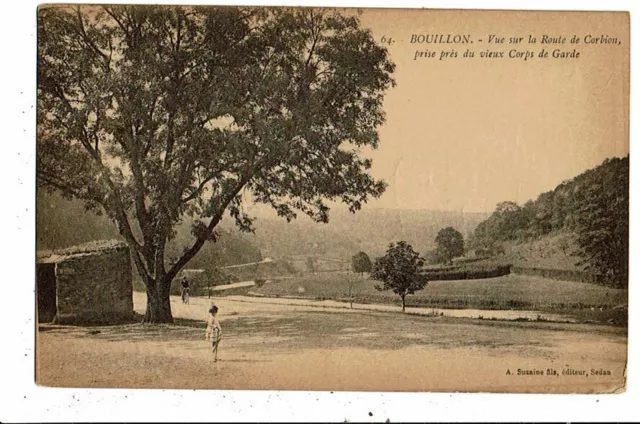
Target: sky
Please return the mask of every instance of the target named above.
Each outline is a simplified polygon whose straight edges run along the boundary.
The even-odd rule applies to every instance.
[[[629,153],[628,110],[628,15],[620,13],[589,14],[585,13],[537,12],[385,10],[365,9],[360,19],[363,26],[370,28],[376,39],[392,37],[396,42],[388,47],[390,56],[396,64],[395,78],[397,86],[388,91],[384,105],[388,120],[380,129],[379,150],[362,152],[374,160],[372,174],[387,181],[389,187],[381,198],[370,202],[370,207],[401,209],[423,209],[471,212],[491,212],[499,201],[512,200],[520,204],[601,163],[608,157],[623,156]],[[442,45],[409,43],[412,34],[450,34],[470,34],[473,45],[458,45],[461,54],[467,46],[476,51],[475,59],[414,59],[415,50],[442,50]],[[557,48],[570,51],[576,48],[581,54],[579,59],[483,59],[476,56],[487,48],[507,52],[513,48],[537,52],[543,47],[550,52]],[[567,36],[566,45],[487,45],[489,34],[509,36]],[[585,35],[618,37],[621,45],[585,45]],[[569,45],[569,39],[575,33],[582,41],[577,46]]]
[[[419,209],[492,213],[497,203],[508,200],[522,204],[614,156],[623,156],[629,153],[628,131],[629,15],[621,13],[467,11],[381,9],[363,9],[360,18],[362,26],[371,29],[375,40],[393,39],[394,43],[387,46],[390,57],[396,64],[395,87],[388,90],[384,104],[387,120],[379,129],[380,145],[378,151],[366,150],[362,154],[373,159],[372,175],[389,183],[381,199],[372,199],[366,207],[398,209]],[[509,52],[512,48],[537,54],[542,47],[551,52],[556,48],[571,52],[575,47],[580,53],[579,59],[483,59],[478,56],[484,50]],[[470,37],[474,44],[453,46],[458,50],[459,58],[439,60],[439,51],[451,45],[409,43],[413,35],[462,34]],[[514,36],[527,38],[530,34],[541,41],[543,35],[568,38],[563,46],[535,44],[509,45],[508,39]],[[621,39],[621,45],[584,45],[585,35]],[[414,60],[416,51],[436,51],[436,58]],[[505,44],[487,44],[491,34],[507,37]],[[472,60],[461,57],[467,46],[477,54]],[[574,46],[567,42],[575,33],[582,42]],[[261,205],[248,205],[249,210],[261,213]],[[333,203],[331,208],[347,208]],[[354,14],[354,8],[343,12]]]

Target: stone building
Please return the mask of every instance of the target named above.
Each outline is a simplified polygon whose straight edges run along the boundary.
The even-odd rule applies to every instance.
[[[103,241],[74,247],[56,252],[38,252],[36,263],[36,285],[38,322],[73,323],[109,323],[126,321],[133,318],[132,281],[132,271],[128,246],[116,241]]]

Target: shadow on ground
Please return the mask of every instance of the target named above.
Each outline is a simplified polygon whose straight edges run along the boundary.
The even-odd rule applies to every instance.
[[[400,349],[413,346],[428,346],[449,349],[464,347],[507,350],[520,353],[526,349],[547,350],[562,330],[587,331],[589,326],[569,325],[541,323],[486,322],[465,320],[448,317],[430,317],[390,313],[330,313],[318,311],[290,311],[286,315],[265,313],[221,317],[225,345],[232,348],[275,352],[281,350],[355,348],[378,349]],[[162,343],[192,341],[203,341],[206,324],[201,320],[176,318],[174,324],[140,324],[141,319],[135,324],[85,327],[56,326],[41,328],[40,331],[55,331],[78,337],[115,341],[144,342],[153,341]],[[518,326],[519,331],[512,331]]]
[[[225,345],[243,349],[269,350],[314,349],[356,348],[377,349],[400,349],[412,346],[426,345],[446,349],[470,346],[476,347],[510,349],[531,348],[536,346],[545,347],[544,339],[532,329],[523,328],[522,332],[514,332],[510,329],[497,326],[481,327],[442,317],[428,317],[394,314],[340,314],[320,312],[293,312],[285,316],[254,315],[248,316],[236,316],[221,321]],[[164,342],[203,341],[205,322],[177,317],[174,324],[151,325],[138,323],[134,324],[84,328],[80,327],[65,327],[44,330],[62,332],[78,337],[85,337],[113,341],[145,342],[149,341]]]
[[[142,324],[142,315],[136,314],[135,318],[127,324],[99,325],[65,325],[41,324],[37,327],[39,332],[48,332],[68,335],[78,337],[89,337],[99,339],[115,341],[168,341],[191,340],[203,340],[206,325],[204,321],[180,318],[174,319],[174,324]]]

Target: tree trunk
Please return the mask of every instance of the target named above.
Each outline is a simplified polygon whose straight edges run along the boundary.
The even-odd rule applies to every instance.
[[[402,312],[405,312],[405,296],[403,296],[405,295],[401,296],[402,302]]]
[[[147,285],[147,307],[143,323],[149,324],[174,323],[171,311],[170,302],[170,283],[162,280],[155,281],[151,280]]]

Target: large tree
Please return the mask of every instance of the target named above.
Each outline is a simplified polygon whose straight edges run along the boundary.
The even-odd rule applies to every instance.
[[[383,285],[375,285],[375,288],[380,291],[391,290],[401,297],[402,305],[402,311],[405,312],[405,299],[408,294],[414,294],[416,291],[423,290],[428,281],[419,273],[424,264],[424,260],[418,253],[414,251],[411,245],[404,241],[400,241],[395,244],[390,244],[385,255],[374,262],[371,274],[371,278],[375,280],[382,281]]]
[[[216,239],[216,228],[225,214],[229,214],[241,230],[252,231],[252,218],[243,212],[243,201],[254,201],[272,206],[279,215],[291,221],[299,210],[320,223],[328,220],[327,200],[343,201],[352,212],[383,192],[386,184],[369,176],[371,161],[360,156],[362,146],[377,147],[377,128],[384,122],[383,95],[392,84],[394,67],[386,52],[359,23],[358,17],[310,9],[271,9],[145,6],[48,6],[38,9],[38,104],[37,179],[39,186],[85,202],[88,209],[108,214],[130,247],[135,265],[145,284],[148,299],[145,322],[172,322],[168,291],[172,280],[207,241]],[[176,260],[167,260],[165,249],[176,225],[185,219],[193,222],[193,240]]]

